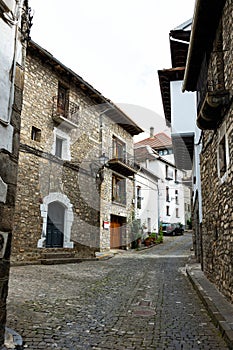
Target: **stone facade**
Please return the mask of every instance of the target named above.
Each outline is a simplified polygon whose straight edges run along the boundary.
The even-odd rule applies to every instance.
[[[0,346],[1,350],[4,343],[4,339],[6,315],[6,300],[8,292],[8,283],[11,248],[11,243],[16,193],[17,175],[19,147],[19,140],[23,90],[24,82],[24,65],[25,53],[30,27],[30,18],[28,5],[28,1],[22,1],[20,5],[17,1],[0,1],[0,27],[1,37],[0,60],[1,65],[0,80],[1,93],[0,100]]]
[[[233,89],[233,68],[232,64],[233,56],[233,20],[232,16],[233,10],[233,0],[227,0],[215,4],[208,2],[213,8],[206,7],[213,15],[214,20],[210,23],[209,40],[213,37],[213,47],[207,43],[199,36],[196,42],[193,41],[193,56],[191,52],[186,83],[186,88],[193,89],[195,78],[190,72],[198,66],[193,64],[192,60],[196,51],[195,42],[200,49],[199,56],[205,52],[197,83],[196,89],[203,98],[198,109],[198,124],[202,130],[202,148],[200,160],[202,191],[202,208],[203,212],[202,223],[202,244],[199,248],[201,255],[203,249],[203,259],[200,257],[205,273],[208,277],[231,302],[233,302],[233,285],[232,281],[233,271],[233,204],[232,195],[233,173],[233,107],[232,103]],[[196,11],[199,21],[199,25],[206,29],[209,23],[205,23],[205,10],[200,6]],[[216,7],[225,5],[222,10]]]
[[[233,286],[232,282],[233,270],[233,202],[232,197],[233,175],[233,106],[229,102],[229,109],[226,109],[224,119],[215,131],[205,131],[203,137],[203,148],[201,156],[201,170],[202,182],[203,204],[203,258],[204,270],[208,276],[228,298],[233,302]],[[214,81],[218,82],[216,89],[226,89],[230,94],[232,102],[233,88],[233,69],[232,65],[233,55],[233,43],[232,39],[233,25],[233,2],[228,0],[225,5],[219,27],[216,36],[214,47],[223,47],[221,51],[212,52],[208,73],[212,76]],[[221,146],[224,146],[225,168],[223,172],[220,170],[222,161],[220,151]]]
[[[110,249],[110,227],[103,222],[111,222],[112,215],[121,217],[126,227],[122,239],[121,246],[127,246],[127,224],[131,219],[133,191],[133,181],[127,176],[122,175],[126,182],[127,197],[124,205],[112,201],[112,182],[113,170],[108,165],[102,166],[99,161],[99,157],[103,154],[110,159],[114,156],[112,146],[113,136],[124,142],[127,152],[133,154],[133,134],[142,131],[134,123],[129,127],[130,122],[127,116],[80,77],[59,62],[50,54],[31,41],[28,47],[26,63],[24,97],[23,104],[18,179],[18,189],[15,218],[12,261],[31,261],[40,259],[45,254],[51,252],[72,252],[73,256],[80,257],[88,257],[93,256],[95,251]],[[53,210],[60,210],[63,218],[56,226],[63,225],[59,230],[63,235],[60,245],[54,242],[49,245],[48,241],[50,218]],[[66,110],[58,111],[60,101],[65,94],[69,95],[62,101],[69,104]],[[120,123],[117,118],[124,118],[127,124]],[[59,213],[56,218],[59,222]]]

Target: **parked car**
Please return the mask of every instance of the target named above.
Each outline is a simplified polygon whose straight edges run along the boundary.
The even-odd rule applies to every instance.
[[[184,230],[180,224],[174,223],[163,223],[162,226],[163,235],[166,236],[172,236],[183,235],[184,231]]]

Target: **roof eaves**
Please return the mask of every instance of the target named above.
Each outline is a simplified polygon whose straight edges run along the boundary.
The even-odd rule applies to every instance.
[[[62,63],[51,54],[50,52],[43,48],[32,40],[31,39],[28,45],[28,48],[32,48],[37,50],[43,57],[49,58],[50,62],[58,68],[59,67],[67,73],[71,75],[74,79],[78,81],[81,86],[85,86],[86,89],[90,91],[97,104],[105,104],[105,109],[106,106],[115,111],[114,120],[117,119],[116,123],[120,125],[124,128],[127,126],[128,131],[132,136],[137,135],[144,131],[117,106],[109,99],[106,98],[98,91],[91,85],[84,80],[84,79]],[[113,118],[109,112],[108,117]],[[116,112],[118,116],[116,119]]]
[[[189,48],[188,52],[186,68],[184,77],[184,81],[182,91],[196,91],[196,86],[203,58],[205,52],[211,50],[213,43],[216,31],[226,0],[196,0],[191,35]]]

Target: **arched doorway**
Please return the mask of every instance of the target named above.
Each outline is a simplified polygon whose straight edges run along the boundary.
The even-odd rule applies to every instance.
[[[59,248],[63,247],[64,237],[64,227],[65,209],[63,205],[58,202],[51,202],[48,206],[47,222],[46,235],[46,248]]]

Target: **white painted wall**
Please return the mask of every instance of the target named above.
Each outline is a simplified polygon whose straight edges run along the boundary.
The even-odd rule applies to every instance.
[[[157,182],[155,176],[147,174],[148,173],[143,172],[143,168],[135,175],[135,199],[137,195],[136,188],[137,190],[137,186],[141,186],[141,198],[142,196],[141,205],[141,209],[135,208],[135,218],[141,220],[141,224],[145,224],[145,231],[151,230],[151,232],[158,232],[158,191]],[[151,221],[151,227],[148,227],[150,224]],[[137,204],[137,199],[135,204]]]
[[[171,126],[172,134],[177,133],[194,132],[195,128],[196,112],[196,94],[192,92],[188,92],[182,93],[182,85],[183,81],[174,81],[170,83],[171,93]]]

